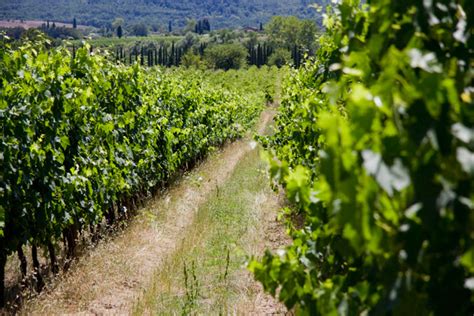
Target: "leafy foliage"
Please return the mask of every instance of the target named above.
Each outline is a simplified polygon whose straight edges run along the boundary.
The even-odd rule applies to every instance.
[[[65,48],[45,49],[43,42],[27,42],[15,50],[4,42],[0,48],[0,118],[1,125],[0,152],[0,249],[2,272],[6,256],[24,244],[47,245],[60,239],[65,230],[72,226],[79,231],[101,223],[109,211],[126,213],[125,202],[135,195],[145,195],[179,169],[201,157],[214,147],[228,140],[241,136],[255,120],[265,101],[263,89],[274,75],[274,69],[252,69],[252,84],[225,88],[212,82],[221,82],[229,74],[200,72],[196,70],[177,70],[164,72],[157,68],[142,69],[137,63],[129,67],[109,62],[103,54],[91,54],[88,46],[78,49],[73,57]]]
[[[315,49],[316,37],[318,30],[316,23],[312,20],[301,20],[294,16],[274,16],[265,26],[265,31],[268,35],[271,43],[275,46],[290,49],[296,46],[313,53]]]
[[[238,44],[222,44],[212,46],[206,49],[204,57],[208,64],[212,67],[216,69],[222,69],[226,70],[233,69],[238,69],[245,65],[247,56],[247,50],[242,45]]]
[[[281,66],[288,65],[291,61],[291,54],[289,50],[282,48],[277,48],[270,56],[268,62],[269,65],[273,65],[279,67],[283,67]]]
[[[271,160],[271,174],[274,180],[283,185],[290,200],[305,219],[304,227],[296,228],[290,222],[293,244],[280,254],[266,253],[262,260],[252,262],[250,267],[267,290],[274,295],[279,291],[279,298],[290,308],[296,306],[299,313],[317,315],[393,314],[398,315],[466,315],[474,313],[474,159],[474,59],[474,3],[470,1],[410,1],[371,0],[363,4],[356,0],[342,0],[333,11],[329,10],[324,22],[328,33],[321,37],[318,57],[293,74],[287,83],[274,137],[263,141],[277,157]]]
[[[136,24],[131,27],[131,34],[135,36],[147,36],[148,34],[148,28],[145,24],[141,23],[137,24]]]

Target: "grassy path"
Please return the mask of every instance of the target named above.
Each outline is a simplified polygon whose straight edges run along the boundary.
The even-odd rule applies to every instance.
[[[174,314],[189,313],[210,314],[229,313],[250,314],[283,313],[284,308],[265,295],[246,269],[245,264],[249,256],[262,254],[266,247],[275,248],[286,243],[284,228],[274,221],[282,199],[269,189],[265,168],[259,157],[259,148],[249,137],[227,146],[213,155],[145,207],[125,231],[88,252],[68,273],[54,282],[48,290],[26,304],[20,314],[131,314]],[[273,111],[269,109],[263,112],[257,131],[262,134],[273,118]]]
[[[170,256],[156,273],[152,285],[134,309],[136,315],[160,313],[167,314],[179,313],[188,314],[225,314],[272,313],[284,310],[276,304],[267,306],[270,310],[259,310],[259,288],[255,286],[251,276],[244,268],[249,255],[257,255],[261,253],[265,235],[265,222],[270,212],[277,208],[278,198],[269,188],[264,165],[260,160],[258,150],[252,150],[239,162],[230,178],[220,187],[215,190],[212,195],[199,209],[195,220],[185,234],[179,248]]]

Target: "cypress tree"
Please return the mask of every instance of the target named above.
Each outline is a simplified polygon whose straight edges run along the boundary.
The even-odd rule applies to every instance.
[[[300,53],[298,48],[297,45],[294,45],[292,53],[292,56],[294,63],[295,68],[299,68],[300,66]]]
[[[162,46],[161,45],[158,52],[159,54],[158,59],[158,63],[159,65],[163,65],[163,58],[162,54],[163,54],[162,50]]]
[[[120,38],[124,35],[123,34],[122,26],[119,25],[117,29],[117,37]]]
[[[203,34],[203,24],[201,20],[199,20],[198,23],[198,32],[199,34]]]
[[[73,20],[73,28],[76,29],[77,27],[77,22],[75,17]]]
[[[210,32],[211,29],[209,20],[207,18],[203,20],[203,25],[204,31]]]
[[[266,64],[267,54],[266,56],[267,52],[267,48],[265,43],[263,44],[262,53],[262,65]]]
[[[169,65],[174,65],[175,61],[175,54],[176,54],[175,50],[175,46],[174,42],[172,42],[171,53],[171,55]]]
[[[259,68],[262,64],[262,51],[261,46],[262,45],[258,44],[257,49],[257,63],[256,63]]]
[[[171,33],[172,31],[172,21],[170,20],[168,24],[168,32]]]
[[[273,51],[272,47],[268,45],[267,44],[267,48],[266,55],[265,64],[268,64],[269,55],[270,57]]]
[[[296,67],[296,62],[295,51],[294,47],[292,47],[291,52],[291,57],[293,61],[294,66]]]
[[[253,54],[253,65],[257,65],[258,67],[258,50],[254,47],[252,48]]]
[[[182,49],[178,49],[177,52],[176,61],[175,65],[178,66],[179,66],[181,58],[182,53]]]
[[[168,65],[168,50],[165,46],[163,49],[163,65],[166,66]]]

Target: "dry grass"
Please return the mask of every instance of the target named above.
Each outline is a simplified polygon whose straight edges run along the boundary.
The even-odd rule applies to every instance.
[[[136,315],[160,313],[167,314],[181,313],[186,314],[285,314],[287,309],[269,296],[265,295],[246,267],[246,261],[249,257],[262,254],[265,248],[275,249],[287,243],[283,226],[276,221],[276,212],[281,206],[282,200],[268,187],[268,181],[258,154],[258,150],[252,150],[240,161],[233,174],[220,189],[219,194],[213,194],[199,209],[195,220],[186,232],[181,246],[164,261],[160,269],[156,271],[152,285],[144,294],[134,309]],[[195,284],[186,279],[182,270],[185,265],[196,278]],[[189,295],[190,290],[196,295]]]
[[[268,191],[259,193],[255,198],[255,204],[253,216],[255,216],[255,224],[248,233],[243,244],[246,245],[245,252],[257,258],[263,254],[266,249],[273,251],[282,248],[290,243],[291,239],[285,232],[285,227],[281,222],[277,220],[277,210],[281,209],[285,204],[286,200],[284,195]],[[289,312],[284,305],[278,302],[272,297],[264,292],[261,284],[255,280],[252,274],[247,270],[241,270],[239,273],[239,286],[242,292],[241,298],[236,308],[240,314],[251,315],[285,315]]]

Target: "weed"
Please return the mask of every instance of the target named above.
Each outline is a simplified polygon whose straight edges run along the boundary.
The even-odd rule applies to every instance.
[[[193,259],[192,264],[189,270],[187,266],[185,261],[184,264],[184,279],[185,291],[186,291],[185,295],[185,299],[182,310],[182,315],[186,315],[190,314],[197,304],[198,299],[200,295],[199,290],[200,285],[196,275],[195,261]]]

